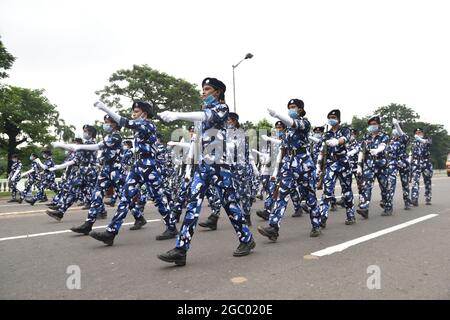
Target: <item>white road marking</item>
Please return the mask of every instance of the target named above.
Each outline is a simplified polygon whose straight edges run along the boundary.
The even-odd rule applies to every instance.
[[[16,236],[12,237],[0,238],[0,242],[5,241],[21,239],[37,237],[66,233],[73,232],[70,230],[59,230],[61,231],[47,232],[43,233],[31,234]],[[105,228],[108,226],[106,225],[102,226],[97,226],[92,228],[92,229],[96,229]],[[150,223],[153,222],[159,221],[162,219],[154,219],[152,220],[148,220],[146,221]],[[133,222],[127,222],[129,223],[125,223],[121,224],[124,226],[127,225],[131,225],[135,223]]]
[[[0,207],[9,207],[22,205],[18,203],[15,204],[12,204],[0,205]],[[46,205],[46,203],[37,203],[33,206],[42,206]],[[31,205],[27,203],[22,203],[25,205],[31,206]]]
[[[415,224],[438,216],[438,214],[431,214],[415,219],[414,219],[398,225],[381,230],[374,233],[363,236],[340,244],[326,248],[322,250],[311,253],[312,256],[322,257],[323,256],[330,255],[337,252],[341,252],[351,247],[358,244],[381,236],[407,227]]]
[[[14,212],[0,213],[0,218],[1,216],[16,215],[23,214],[34,213],[38,213],[42,212],[43,213],[50,209],[51,208],[46,208],[48,209],[41,210],[23,211]],[[83,210],[80,208],[70,208],[66,211],[77,210]]]

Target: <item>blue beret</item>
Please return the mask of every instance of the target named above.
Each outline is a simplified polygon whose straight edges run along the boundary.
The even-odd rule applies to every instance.
[[[368,121],[368,125],[371,121],[375,121],[379,124],[381,124],[381,121],[379,116],[377,115],[373,115],[375,116],[371,116]]]
[[[334,109],[332,110],[328,113],[327,118],[331,115],[335,115],[340,121],[341,117],[341,114],[339,109]]]
[[[298,99],[292,99],[288,102],[287,106],[294,104],[295,105],[299,108],[305,109],[304,108],[304,102],[302,100]]]
[[[229,112],[228,115],[229,118],[234,119],[238,121],[239,121],[239,116],[238,114],[233,112]]]
[[[203,86],[208,85],[216,89],[219,89],[223,91],[224,92],[226,91],[226,87],[224,83],[221,81],[215,78],[207,77],[202,82],[202,87],[205,87]]]

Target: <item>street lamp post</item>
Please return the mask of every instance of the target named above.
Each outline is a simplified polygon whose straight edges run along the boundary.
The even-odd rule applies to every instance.
[[[234,111],[236,114],[236,102],[235,85],[235,70],[239,64],[243,62],[243,61],[247,59],[251,59],[253,56],[253,54],[249,53],[243,59],[236,64],[232,66],[233,72],[233,93]]]

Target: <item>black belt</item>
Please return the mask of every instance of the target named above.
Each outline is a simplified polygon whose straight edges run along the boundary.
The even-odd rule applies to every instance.
[[[339,160],[346,158],[346,154],[328,154],[327,157],[328,160],[338,161]]]
[[[374,156],[370,154],[367,150],[365,155],[366,159],[377,160],[381,160],[385,158],[383,152],[381,152],[378,154]]]
[[[110,160],[105,160],[101,163],[104,165],[115,165],[113,164],[117,163],[117,159],[114,159]]]
[[[307,148],[305,147],[297,149],[289,149],[287,152],[287,154],[292,156],[293,155],[295,156],[296,155],[304,153],[307,153]]]
[[[154,154],[152,153],[139,153],[135,155],[137,160],[140,160],[149,158],[153,158],[154,156]]]

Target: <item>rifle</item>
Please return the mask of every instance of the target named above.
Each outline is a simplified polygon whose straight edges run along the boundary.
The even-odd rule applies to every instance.
[[[327,156],[328,152],[328,147],[326,143],[326,142],[325,138],[322,143],[323,143],[322,155],[321,164],[321,175],[320,175],[316,185],[316,189],[318,190],[322,190],[323,188],[323,183],[325,175],[326,165]],[[325,132],[324,139],[326,134],[330,129],[328,123],[326,123],[324,127],[325,127]]]
[[[272,199],[276,201],[278,197],[280,187],[280,183],[281,183],[280,179],[277,178],[279,177],[274,177],[277,179],[276,182],[276,187],[273,194],[272,195]],[[282,149],[281,150],[281,158],[282,160],[287,153],[287,150],[284,148]],[[278,167],[278,171],[280,170],[281,164],[281,160],[280,163],[277,163]]]
[[[361,190],[363,184],[363,180],[364,164],[366,159],[367,145],[366,140],[363,140],[361,143],[361,147],[362,157],[361,162],[358,162],[358,166],[361,166],[362,172],[361,176],[356,175],[356,179],[357,185],[359,190]]]
[[[323,146],[321,164],[321,173],[318,180],[316,187],[317,190],[322,190],[323,188],[324,177],[325,177],[326,164],[328,149],[328,147],[325,140],[323,142]]]

